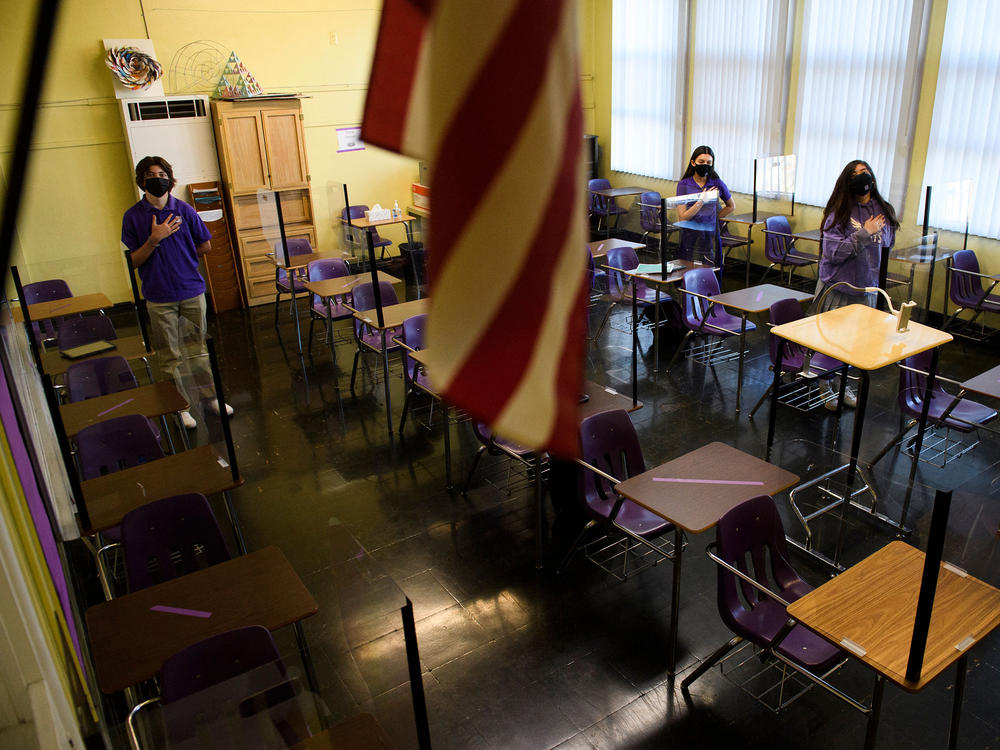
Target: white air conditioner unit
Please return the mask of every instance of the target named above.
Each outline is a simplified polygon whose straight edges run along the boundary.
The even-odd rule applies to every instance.
[[[177,183],[173,190],[174,196],[189,203],[187,187],[189,183],[219,181],[220,175],[208,96],[176,96],[157,98],[124,98],[120,100],[124,125],[132,169],[145,156],[161,156],[171,164]],[[142,192],[135,186],[137,200]]]

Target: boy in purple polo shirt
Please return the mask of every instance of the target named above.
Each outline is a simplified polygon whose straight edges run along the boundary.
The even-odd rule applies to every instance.
[[[181,365],[187,358],[184,345],[191,344],[196,349],[189,362],[197,370],[196,381],[203,385],[211,382],[205,346],[206,311],[205,283],[198,270],[199,257],[210,250],[210,232],[194,209],[169,193],[176,183],[170,163],[158,156],[147,156],[138,163],[135,170],[136,184],[145,191],[144,197],[125,212],[122,224],[122,242],[127,248],[142,281],[142,291],[151,320],[153,341],[159,354],[162,369],[172,377],[189,404],[196,403],[185,387]],[[180,414],[184,426],[191,430],[197,424],[188,410]],[[233,411],[227,405],[227,414]]]

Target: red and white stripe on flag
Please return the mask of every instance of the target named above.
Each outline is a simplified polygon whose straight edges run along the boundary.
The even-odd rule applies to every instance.
[[[586,317],[585,191],[582,164],[582,118],[577,57],[576,0],[496,0],[485,4],[461,0],[386,0],[367,98],[362,138],[367,142],[431,161],[431,196],[428,257],[431,281],[428,355],[431,380],[449,402],[492,425],[495,432],[529,447],[568,456],[578,453],[578,396],[581,389]]]

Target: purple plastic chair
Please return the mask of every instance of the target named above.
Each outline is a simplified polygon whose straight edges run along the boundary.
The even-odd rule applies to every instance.
[[[719,565],[717,579],[717,605],[721,619],[736,636],[710,656],[682,682],[682,689],[687,692],[690,684],[744,640],[752,642],[769,656],[776,656],[783,662],[813,681],[824,683],[823,677],[847,656],[829,642],[790,620],[785,607],[813,589],[791,566],[782,524],[771,496],[761,495],[734,507],[720,519],[716,528],[716,542],[709,547],[709,556]],[[753,583],[738,577],[733,569],[752,579]],[[786,707],[795,697],[779,706]]]
[[[299,690],[290,679],[273,638],[266,628],[256,625],[223,632],[187,647],[165,660],[158,675],[161,696],[140,703],[130,712],[127,724],[130,737],[138,748],[136,718],[142,708],[156,702],[161,702],[164,731],[171,746],[187,746],[238,747],[271,746],[268,735],[274,732],[285,746],[291,747],[310,735],[304,716],[295,697]],[[265,711],[272,726],[263,728],[259,714]],[[220,720],[213,725],[212,716]]]
[[[662,198],[661,193],[654,191],[646,191],[641,194],[639,200],[639,222],[643,233],[641,241],[645,244],[649,234],[659,235],[662,229],[660,218],[660,210]],[[667,229],[668,235],[674,230],[669,225]]]
[[[708,268],[696,268],[687,272],[682,279],[685,300],[683,321],[687,331],[666,369],[670,370],[691,336],[698,335],[713,337],[717,342],[730,336],[740,334],[741,319],[727,312],[722,305],[713,304],[706,298],[720,294],[719,282],[714,273]],[[756,326],[749,320],[746,324],[746,332],[754,331]]]
[[[482,421],[473,419],[471,423],[473,433],[480,445],[476,453],[462,489],[462,495],[467,494],[480,459],[486,453],[495,456],[504,456],[523,465],[530,472],[540,471],[544,474],[548,459],[546,454],[539,455],[535,452],[516,443],[492,433],[489,425]]]
[[[57,338],[60,350],[65,350],[100,340],[111,341],[118,337],[113,324],[108,317],[99,314],[79,317],[59,319],[56,324]]]
[[[126,415],[110,419],[84,428],[76,435],[77,453],[81,478],[85,481],[162,458],[164,454],[154,425],[143,415]],[[102,554],[116,545],[121,536],[121,526],[105,529],[101,534],[114,543],[98,547],[95,555],[101,584],[106,598],[110,599],[112,595],[108,572],[103,563]]]
[[[796,268],[816,265],[819,259],[817,257],[799,253],[795,245],[795,239],[789,236],[791,232],[789,221],[786,216],[773,216],[765,219],[764,233],[765,241],[764,249],[765,255],[770,264],[764,272],[759,283],[763,283],[770,270],[777,266],[779,270],[779,278],[784,268],[788,268],[788,274],[787,285],[791,284],[792,275]]]
[[[801,304],[795,300],[790,298],[777,301],[770,306],[770,323],[775,326],[801,319],[804,315]],[[809,350],[802,346],[786,340],[782,355],[782,373],[799,374],[803,369]],[[844,369],[844,363],[820,353],[812,353],[809,363],[809,373],[825,379],[832,377],[835,373]],[[773,368],[776,364],[779,339],[776,335],[769,334],[769,357]],[[748,415],[752,418],[773,390],[773,380]],[[810,404],[810,408],[824,402],[818,401],[814,404]]]
[[[112,473],[163,457],[164,453],[155,433],[155,429],[148,419],[141,415],[127,415],[109,419],[81,429],[76,438],[82,479],[86,480]]]
[[[597,216],[598,220],[596,231],[600,231],[602,221],[607,225],[607,236],[611,236],[611,219],[615,219],[615,228],[617,229],[618,218],[623,214],[628,214],[627,210],[619,207],[614,199],[594,194],[592,191],[610,189],[611,187],[609,180],[602,178],[596,178],[588,181],[588,189],[590,198],[589,205],[589,213],[591,217]]]
[[[310,295],[310,322],[308,342],[308,351],[311,352],[311,346],[314,323],[318,320],[326,321],[328,318],[333,321],[349,318],[354,314],[344,305],[351,302],[351,293],[340,296],[336,296],[332,299],[328,308],[327,303],[317,295]],[[342,277],[350,275],[350,270],[346,262],[341,259],[322,259],[308,263],[307,272],[309,281],[319,281]]]
[[[897,399],[904,422],[900,430],[871,462],[872,467],[894,446],[899,443],[910,429],[919,423],[924,405],[926,382],[932,359],[932,351],[926,351],[907,358],[901,363],[899,374],[899,387]],[[937,375],[927,414],[928,428],[943,428],[967,434],[997,417],[997,411],[971,399],[958,399],[944,390],[941,383],[942,377]],[[977,444],[963,445],[944,437],[943,442],[944,448],[928,446],[929,434],[925,434],[922,452],[936,449],[943,459],[942,466],[967,452]]]
[[[73,296],[67,282],[61,279],[52,279],[23,285],[24,300],[27,305],[69,298]],[[42,321],[33,321],[32,326],[36,340],[40,345],[47,341],[55,340],[57,336],[54,319],[47,319]]]
[[[296,296],[309,293],[303,286],[302,269],[294,269],[289,277],[289,272],[284,268],[276,267],[275,272],[276,295],[275,302],[275,327],[278,325],[280,298],[283,293],[292,295],[292,304],[294,304]],[[288,238],[286,242],[289,258],[300,255],[309,254],[313,252],[312,246],[307,238]],[[279,250],[277,257],[282,260]]]
[[[595,527],[603,532],[601,536],[584,547],[588,558],[620,580],[628,579],[630,562],[639,562],[644,551],[652,551],[658,555],[656,562],[662,557],[673,558],[672,550],[653,543],[654,539],[675,529],[672,523],[615,493],[614,485],[646,470],[642,452],[634,426],[629,416],[623,409],[596,413],[583,420],[579,428],[582,466],[578,499],[587,521],[558,568],[562,571],[569,563],[586,535]],[[606,553],[610,546],[605,542],[615,529],[624,536],[624,555],[619,565],[616,556],[608,560]],[[594,546],[606,556],[598,557],[588,551]]]
[[[994,313],[1000,312],[1000,295],[989,294],[995,284],[996,280],[981,273],[977,257],[972,250],[962,250],[955,253],[951,260],[949,272],[949,298],[958,307],[941,328],[946,331],[961,312],[967,309],[974,312],[973,316],[960,328],[955,332],[962,335],[983,312]],[[992,285],[988,290],[983,288],[983,279],[988,279]],[[988,336],[984,335],[978,338],[983,339]]]
[[[381,249],[380,258],[384,258],[386,253],[386,248],[392,244],[390,240],[381,237],[375,227],[370,227],[367,231],[371,234],[373,249]],[[351,220],[365,218],[365,212],[369,210],[369,205],[359,204],[350,206],[341,210],[341,219],[346,220],[349,212]],[[362,246],[364,251],[367,252],[367,243],[361,230],[355,229],[352,240]]]
[[[139,387],[138,382],[126,359],[116,355],[83,361],[70,365],[66,372],[66,382],[69,399],[71,403]]]
[[[229,560],[230,556],[215,516],[205,496],[195,493],[172,496],[146,504],[127,513],[122,520],[121,533],[129,592],[133,592]]]
[[[411,396],[418,392],[433,393],[426,375],[415,360],[410,357],[408,351],[404,349],[403,362],[404,381],[406,390],[399,429],[400,435],[403,431],[408,413]],[[424,335],[427,318],[427,314],[420,314],[406,319],[403,324],[401,338],[408,349],[419,350],[424,348]]]
[[[609,297],[610,304],[594,337],[599,337],[610,316],[613,309],[617,304],[626,303],[631,304],[632,298],[632,278],[621,272],[635,269],[640,264],[637,254],[633,248],[621,247],[609,249],[607,256]],[[635,287],[635,295],[638,308],[640,312],[657,303],[657,292],[640,280],[636,280]],[[661,302],[668,297],[660,294]]]
[[[362,321],[355,319],[354,324],[355,338],[358,346],[354,359],[350,386],[351,394],[355,396],[355,382],[360,355],[366,350],[383,356],[402,347],[392,340],[401,334],[401,327],[387,329],[384,333],[385,346],[383,350],[383,338],[381,333]],[[352,307],[359,312],[373,310],[376,306],[373,286],[369,281],[355,287],[352,294],[353,300]],[[391,282],[381,281],[379,285],[382,307],[399,303]],[[374,312],[371,319],[375,320]]]

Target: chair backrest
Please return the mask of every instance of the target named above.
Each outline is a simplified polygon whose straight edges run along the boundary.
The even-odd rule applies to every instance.
[[[604,213],[608,212],[609,200],[604,196],[595,195],[589,191],[590,199],[590,210]],[[605,178],[595,178],[588,181],[588,191],[611,189],[611,185],[609,180]]]
[[[659,232],[661,228],[660,220],[661,194],[655,191],[646,191],[640,195],[639,217],[642,230],[646,232]]]
[[[622,481],[646,470],[641,448],[635,428],[627,412],[620,409],[593,414],[582,421],[579,428],[582,460]],[[601,511],[606,515],[613,509],[615,497],[609,482],[590,471],[584,471],[583,499],[591,509]]]
[[[308,254],[312,253],[313,249],[308,239],[304,237],[295,237],[286,239],[286,245],[289,256]]]
[[[236,629],[213,636],[181,650],[164,661],[159,674],[160,696],[163,703],[168,704],[253,669],[280,660],[279,652],[271,634],[264,626],[255,625]]]
[[[163,450],[148,419],[141,415],[126,415],[97,423],[84,428],[77,434],[78,456],[84,481],[164,457]]]
[[[791,240],[789,236],[791,232],[789,221],[786,216],[773,216],[765,219],[765,254],[768,260],[773,263],[779,263],[783,262],[791,246]]]
[[[954,254],[951,261],[953,270],[960,272],[951,274],[950,290],[949,294],[953,303],[961,307],[974,308],[978,306],[983,295],[982,283],[979,277],[972,275],[980,273],[980,268],[977,257],[972,250],[960,250]],[[969,273],[961,273],[962,270]]]
[[[769,319],[772,325],[776,326],[795,321],[804,317],[801,303],[792,298],[786,298],[773,303],[769,309]],[[797,369],[801,364],[805,351],[804,347],[786,340],[783,356],[783,369],[788,370]],[[769,334],[769,354],[772,364],[776,364],[779,339],[776,335]]]
[[[347,264],[344,260],[337,258],[331,259],[322,259],[310,262],[307,267],[308,281],[320,281],[329,279],[342,277],[350,275],[350,270]],[[320,300],[316,295],[311,295],[310,304],[318,304]]]
[[[133,592],[225,561],[230,557],[214,514],[204,495],[194,493],[168,497],[146,504],[127,513],[122,520],[122,538],[129,591]]]
[[[290,748],[310,735],[303,711],[273,638],[266,628],[256,625],[224,632],[187,647],[165,660],[158,675],[165,731],[168,742],[181,746],[190,745],[228,747],[272,746],[273,741]],[[266,711],[272,727],[261,724],[261,713]],[[218,725],[213,724],[211,716],[220,714]]]
[[[88,360],[72,364],[66,371],[66,382],[70,402],[75,402],[139,387],[138,382],[126,359],[117,355]]]
[[[639,265],[639,260],[635,249],[628,247],[611,248],[607,254],[607,264],[611,269],[633,270]],[[622,295],[631,282],[626,275],[614,270],[609,270],[610,288],[611,293],[618,296]]]
[[[404,320],[402,327],[402,340],[410,347],[417,350],[424,348],[424,342],[427,314],[419,314]],[[417,365],[406,353],[404,359],[404,377],[408,382],[412,380],[415,374]]]
[[[32,304],[69,298],[73,296],[66,281],[59,279],[52,279],[27,284],[23,285],[24,298],[26,304]]]
[[[353,290],[353,298],[354,302],[353,307],[360,312],[375,308],[375,299],[373,285],[369,281],[356,286]],[[380,281],[379,287],[382,305],[385,306],[397,304],[398,300],[394,288],[390,282]]]
[[[352,292],[353,302],[351,306],[359,312],[375,309],[374,287],[369,281],[355,286]],[[390,282],[380,281],[379,284],[382,306],[397,304],[398,300],[394,288]],[[364,327],[362,322],[356,319],[354,325],[356,334],[360,335]]]
[[[347,264],[344,260],[337,258],[331,259],[322,259],[310,262],[307,268],[308,276],[309,281],[318,281],[342,277],[350,275],[350,270]]]
[[[682,284],[685,290],[707,297],[720,294],[718,278],[710,268],[696,268],[686,272],[682,280]],[[705,313],[710,304],[708,301],[691,294],[685,294],[685,324],[692,329],[698,329],[702,324]]]
[[[410,347],[418,350],[424,348],[424,338],[427,318],[427,314],[419,314],[406,319],[403,323],[402,330],[402,340]]]
[[[347,207],[341,211],[341,218],[346,219],[349,215],[351,219],[361,219],[365,218],[365,212],[369,210],[369,206],[364,204],[360,204]],[[367,231],[371,234],[374,245],[383,241],[375,227],[369,227]],[[358,242],[364,242],[363,236],[361,230],[355,229],[354,240]]]
[[[782,523],[773,500],[769,495],[762,495],[747,501],[732,509],[720,519],[716,528],[717,554],[722,560],[789,601],[799,598],[811,589],[791,567]],[[720,616],[732,631],[762,645],[770,638],[761,636],[765,631],[773,636],[787,618],[785,608],[720,566],[718,570],[717,600]]]
[[[107,316],[96,314],[79,317],[59,319],[56,325],[60,350],[64,350],[99,340],[113,340],[118,338],[113,324]]]

